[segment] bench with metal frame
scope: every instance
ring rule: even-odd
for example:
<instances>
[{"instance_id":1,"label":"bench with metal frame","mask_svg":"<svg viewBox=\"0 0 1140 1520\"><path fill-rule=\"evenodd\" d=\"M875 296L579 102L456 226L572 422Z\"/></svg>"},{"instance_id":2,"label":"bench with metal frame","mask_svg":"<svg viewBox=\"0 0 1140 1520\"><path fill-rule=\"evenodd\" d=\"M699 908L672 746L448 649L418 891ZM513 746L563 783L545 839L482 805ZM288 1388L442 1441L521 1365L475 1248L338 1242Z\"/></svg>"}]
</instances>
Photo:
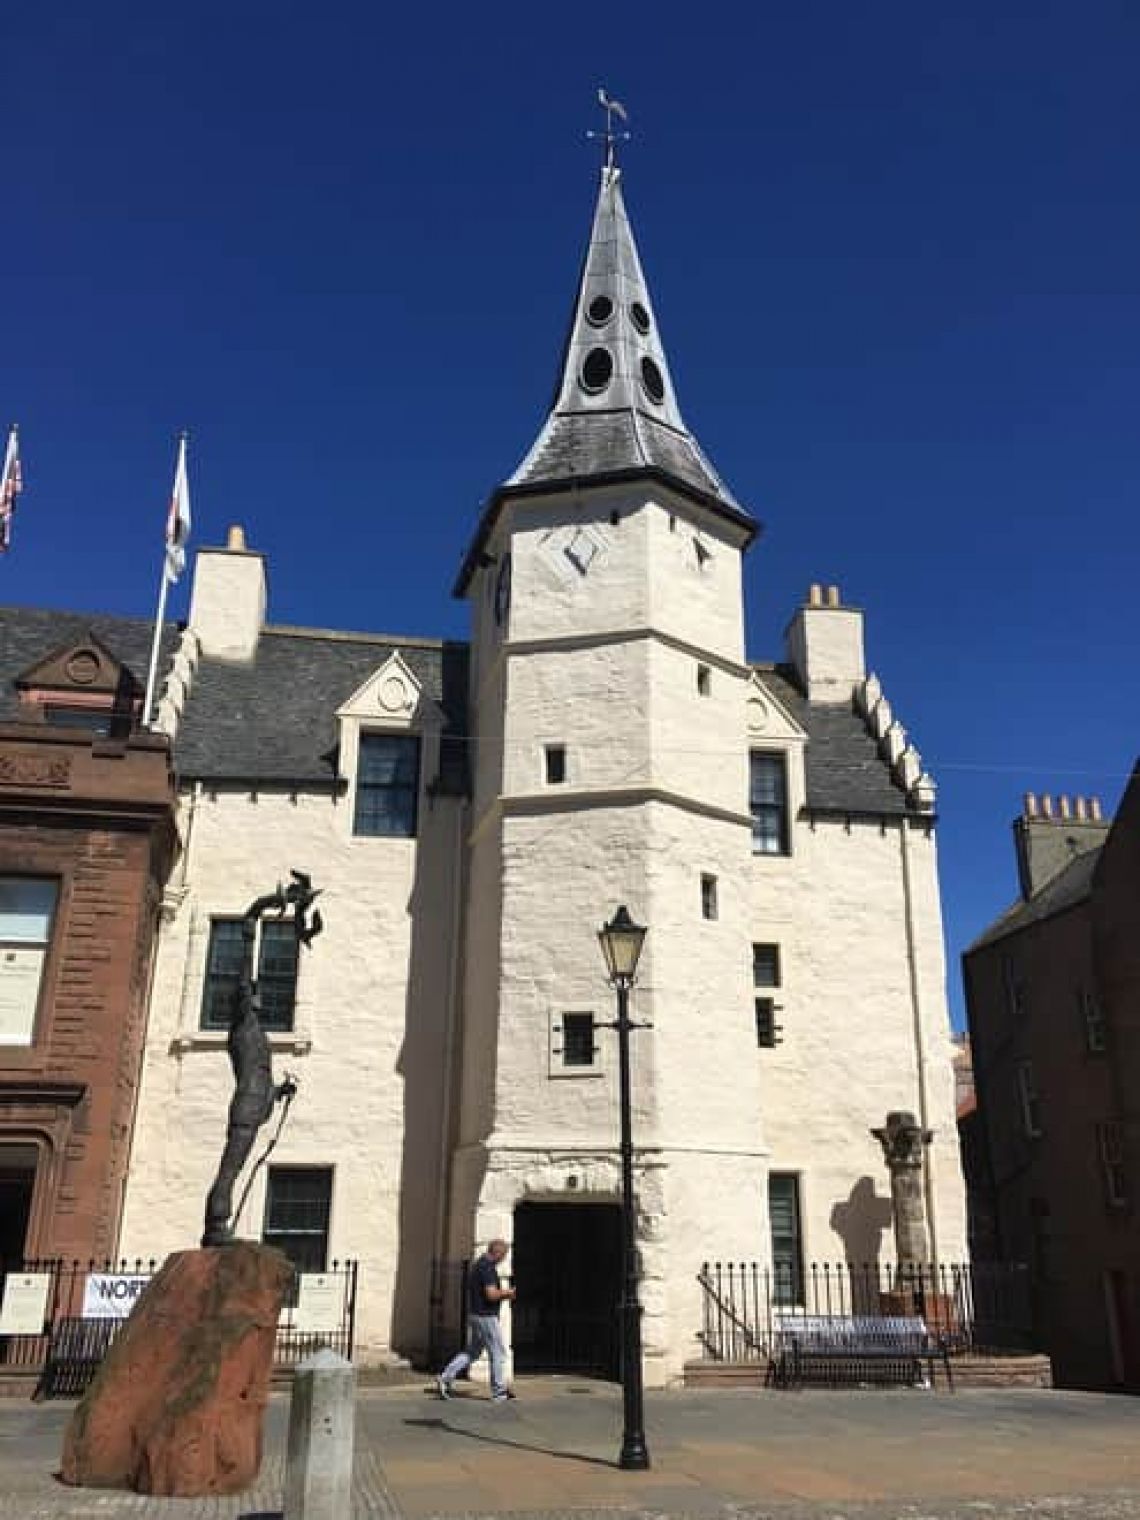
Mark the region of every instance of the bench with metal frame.
<instances>
[{"instance_id":1,"label":"bench with metal frame","mask_svg":"<svg viewBox=\"0 0 1140 1520\"><path fill-rule=\"evenodd\" d=\"M835 1386L858 1386L889 1381L933 1389L935 1382L935 1362L942 1363L949 1389L954 1390L947 1338L931 1334L921 1316L811 1315L789 1313L774 1316L774 1353L770 1368L770 1381L779 1388L802 1387L806 1382L820 1380Z\"/></svg>"}]
</instances>

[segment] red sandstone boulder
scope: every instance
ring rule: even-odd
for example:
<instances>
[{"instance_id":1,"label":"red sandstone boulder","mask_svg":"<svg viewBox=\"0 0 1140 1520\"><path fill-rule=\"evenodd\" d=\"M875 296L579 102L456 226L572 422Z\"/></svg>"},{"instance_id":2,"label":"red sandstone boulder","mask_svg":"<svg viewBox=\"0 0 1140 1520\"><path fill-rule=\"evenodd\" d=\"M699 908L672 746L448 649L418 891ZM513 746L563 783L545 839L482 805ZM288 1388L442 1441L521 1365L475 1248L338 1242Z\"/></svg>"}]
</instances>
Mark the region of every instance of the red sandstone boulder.
<instances>
[{"instance_id":1,"label":"red sandstone boulder","mask_svg":"<svg viewBox=\"0 0 1140 1520\"><path fill-rule=\"evenodd\" d=\"M238 1493L255 1481L261 1463L263 1414L268 1395L278 1317L292 1272L287 1259L274 1249L246 1242L173 1254L146 1288L72 1418L64 1442L61 1477L68 1485L124 1489L157 1495L195 1497Z\"/></svg>"}]
</instances>

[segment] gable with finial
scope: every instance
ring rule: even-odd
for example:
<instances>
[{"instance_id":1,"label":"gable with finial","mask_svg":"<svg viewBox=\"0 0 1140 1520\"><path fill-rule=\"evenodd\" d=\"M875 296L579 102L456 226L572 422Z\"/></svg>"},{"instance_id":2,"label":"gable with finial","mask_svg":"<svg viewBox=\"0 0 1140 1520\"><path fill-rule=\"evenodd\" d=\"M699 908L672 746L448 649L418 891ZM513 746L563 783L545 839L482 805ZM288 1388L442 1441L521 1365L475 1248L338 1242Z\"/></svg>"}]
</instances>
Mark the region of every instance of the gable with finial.
<instances>
[{"instance_id":1,"label":"gable with finial","mask_svg":"<svg viewBox=\"0 0 1140 1520\"><path fill-rule=\"evenodd\" d=\"M758 671L753 673L748 685L745 706L747 739L752 744L788 743L797 744L807 743L807 734L788 709L764 683Z\"/></svg>"},{"instance_id":2,"label":"gable with finial","mask_svg":"<svg viewBox=\"0 0 1140 1520\"><path fill-rule=\"evenodd\" d=\"M384 663L366 679L337 711L338 720L353 719L371 726L388 726L403 728L412 726L433 728L442 726L444 715L438 704L424 693L421 683L399 652L395 650Z\"/></svg>"}]
</instances>

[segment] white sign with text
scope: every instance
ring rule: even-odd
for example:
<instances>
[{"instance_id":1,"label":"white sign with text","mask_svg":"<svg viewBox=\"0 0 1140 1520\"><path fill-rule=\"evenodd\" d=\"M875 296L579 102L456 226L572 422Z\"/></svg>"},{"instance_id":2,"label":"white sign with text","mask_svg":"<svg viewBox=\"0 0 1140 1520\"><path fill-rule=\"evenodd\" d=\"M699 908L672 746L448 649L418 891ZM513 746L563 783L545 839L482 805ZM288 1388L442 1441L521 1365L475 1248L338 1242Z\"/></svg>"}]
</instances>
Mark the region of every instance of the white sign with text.
<instances>
[{"instance_id":1,"label":"white sign with text","mask_svg":"<svg viewBox=\"0 0 1140 1520\"><path fill-rule=\"evenodd\" d=\"M0 1335L43 1335L52 1278L50 1274L29 1274L9 1273L4 1282L3 1299L0 1308Z\"/></svg>"},{"instance_id":2,"label":"white sign with text","mask_svg":"<svg viewBox=\"0 0 1140 1520\"><path fill-rule=\"evenodd\" d=\"M84 1318L127 1318L143 1289L150 1280L148 1275L108 1273L89 1273L85 1286L82 1314Z\"/></svg>"},{"instance_id":3,"label":"white sign with text","mask_svg":"<svg viewBox=\"0 0 1140 1520\"><path fill-rule=\"evenodd\" d=\"M339 1276L325 1273L301 1273L299 1279L298 1302L293 1316L292 1329L298 1333L311 1334L337 1334L342 1327L343 1285Z\"/></svg>"}]
</instances>

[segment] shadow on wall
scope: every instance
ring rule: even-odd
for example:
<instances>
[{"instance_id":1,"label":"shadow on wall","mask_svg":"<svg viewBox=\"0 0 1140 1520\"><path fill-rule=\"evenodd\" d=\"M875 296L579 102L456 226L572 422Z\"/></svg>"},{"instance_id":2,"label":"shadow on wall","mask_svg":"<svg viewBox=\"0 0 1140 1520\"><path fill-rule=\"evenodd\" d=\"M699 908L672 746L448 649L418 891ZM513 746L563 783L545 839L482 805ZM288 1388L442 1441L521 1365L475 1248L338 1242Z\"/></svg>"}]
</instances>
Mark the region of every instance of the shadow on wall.
<instances>
[{"instance_id":1,"label":"shadow on wall","mask_svg":"<svg viewBox=\"0 0 1140 1520\"><path fill-rule=\"evenodd\" d=\"M876 1195L874 1178L863 1176L855 1182L846 1200L836 1202L831 1209L830 1224L843 1242L846 1262L854 1266L874 1265L879 1261L884 1235L891 1227L893 1215L891 1199Z\"/></svg>"},{"instance_id":2,"label":"shadow on wall","mask_svg":"<svg viewBox=\"0 0 1140 1520\"><path fill-rule=\"evenodd\" d=\"M461 809L457 791L463 791L465 755L444 734L436 789L425 798L417 825L415 873L407 909L411 922L403 1039L394 1076L403 1082L403 1128L399 1186L398 1239L378 1244L380 1260L395 1258L391 1342L393 1350L420 1363L428 1347L432 1264L436 1249L436 1226L446 1180L441 1173L441 1132L445 1099L444 1085L454 1079L446 1060L448 1019L459 973L459 943L452 943L459 922L455 895L461 892L463 871L459 852ZM450 687L458 683L465 689L465 650L444 646L444 709L452 707Z\"/></svg>"}]
</instances>

